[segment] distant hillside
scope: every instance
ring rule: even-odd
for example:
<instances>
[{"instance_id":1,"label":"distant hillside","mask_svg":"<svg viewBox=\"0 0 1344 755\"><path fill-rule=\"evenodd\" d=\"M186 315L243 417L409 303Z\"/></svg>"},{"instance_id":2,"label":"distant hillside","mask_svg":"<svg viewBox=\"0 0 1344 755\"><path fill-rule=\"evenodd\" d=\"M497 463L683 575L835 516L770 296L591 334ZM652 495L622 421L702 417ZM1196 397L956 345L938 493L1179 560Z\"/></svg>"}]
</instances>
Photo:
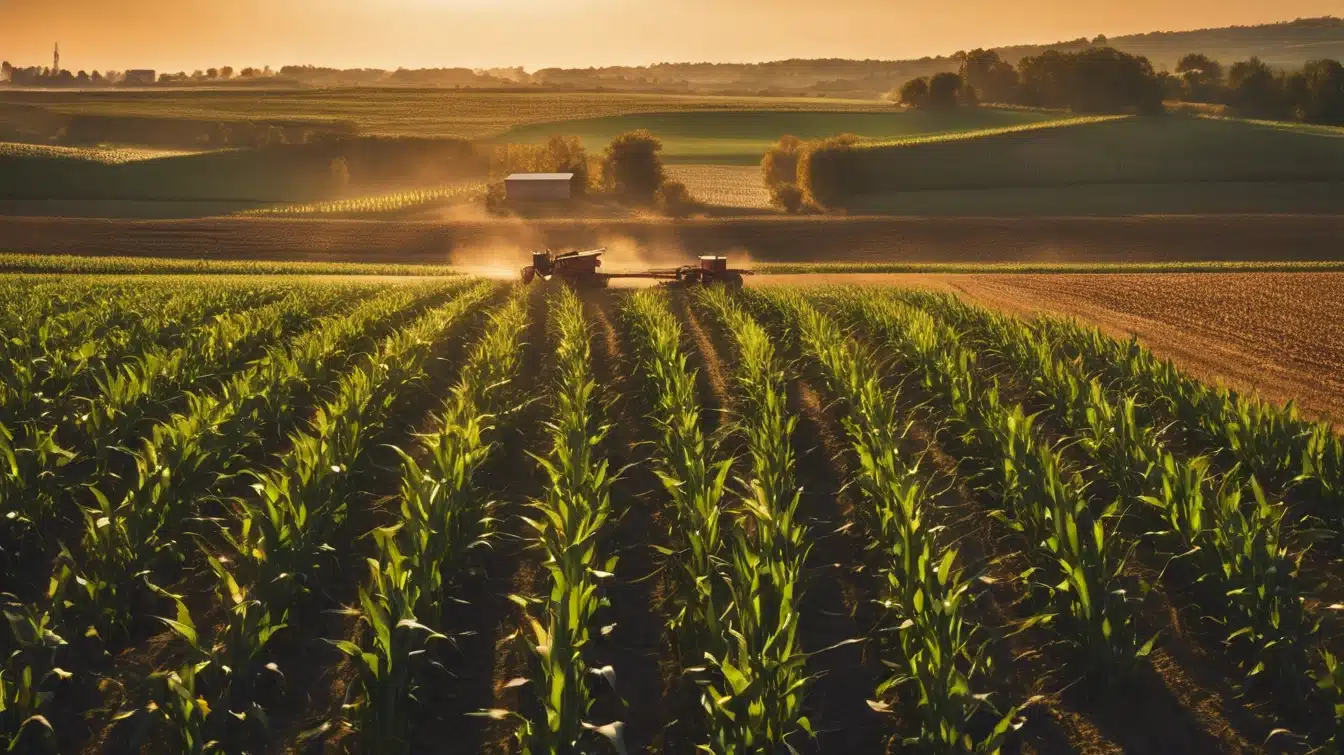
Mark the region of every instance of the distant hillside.
<instances>
[{"instance_id":1,"label":"distant hillside","mask_svg":"<svg viewBox=\"0 0 1344 755\"><path fill-rule=\"evenodd\" d=\"M796 59L755 64L669 63L637 67L611 67L580 69L542 69L530 75L530 82L554 86L633 88L794 94L803 92L844 97L870 97L885 93L911 78L959 68L954 52L943 56L907 60ZM994 47L1009 62L1050 49L1074 51L1103 44L1149 58L1156 68L1173 69L1178 59L1188 52L1202 52L1227 64L1256 55L1274 67L1295 68L1312 59L1331 57L1344 60L1344 18L1326 17L1255 26L1218 28L1178 32L1159 32L1104 38L1067 40L1049 44Z\"/></svg>"}]
</instances>

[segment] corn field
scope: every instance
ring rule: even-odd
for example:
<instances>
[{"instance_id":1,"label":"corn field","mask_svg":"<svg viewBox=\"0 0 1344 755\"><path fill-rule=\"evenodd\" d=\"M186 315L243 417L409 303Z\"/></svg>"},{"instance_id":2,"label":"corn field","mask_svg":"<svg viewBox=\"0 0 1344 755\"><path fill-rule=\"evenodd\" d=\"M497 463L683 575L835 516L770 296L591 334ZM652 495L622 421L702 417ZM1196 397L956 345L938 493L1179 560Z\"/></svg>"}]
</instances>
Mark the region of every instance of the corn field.
<instances>
[{"instance_id":1,"label":"corn field","mask_svg":"<svg viewBox=\"0 0 1344 755\"><path fill-rule=\"evenodd\" d=\"M1114 340L1082 322L1009 317L940 293L862 287L576 291L556 285L526 288L462 276L416 279L14 273L0 276L0 545L0 745L15 753L685 753L1344 752L1344 683L1338 543L1344 524L1344 452L1337 432L1286 407L1198 380L1134 341Z\"/></svg>"}]
</instances>

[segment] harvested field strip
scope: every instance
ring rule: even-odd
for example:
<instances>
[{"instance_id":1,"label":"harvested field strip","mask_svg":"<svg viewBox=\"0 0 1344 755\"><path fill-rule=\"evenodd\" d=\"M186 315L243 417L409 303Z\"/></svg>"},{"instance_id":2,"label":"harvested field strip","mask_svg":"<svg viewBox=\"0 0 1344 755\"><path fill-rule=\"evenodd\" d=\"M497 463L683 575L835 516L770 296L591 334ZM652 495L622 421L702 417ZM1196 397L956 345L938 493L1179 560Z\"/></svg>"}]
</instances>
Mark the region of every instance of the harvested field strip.
<instances>
[{"instance_id":1,"label":"harvested field strip","mask_svg":"<svg viewBox=\"0 0 1344 755\"><path fill-rule=\"evenodd\" d=\"M913 274L948 275L1040 274L1117 274L1204 273L1344 272L1344 261L1321 261L1250 261L1070 263L990 263L970 264L948 263L852 262L755 262L751 270L760 275L848 275Z\"/></svg>"},{"instance_id":2,"label":"harvested field strip","mask_svg":"<svg viewBox=\"0 0 1344 755\"><path fill-rule=\"evenodd\" d=\"M0 273L31 274L33 283L51 284L59 280L48 276L60 274L101 275L214 275L223 276L294 275L396 277L435 277L470 273L473 268L453 265L255 261L143 257L117 257L0 253ZM1017 275L1062 273L1119 275L1197 273L1315 273L1344 272L1344 261L1328 260L1292 261L1088 262L923 263L913 262L788 262L752 261L749 268L758 276L856 275ZM747 282L772 285L802 283L798 280L756 279ZM854 283L869 282L856 277Z\"/></svg>"},{"instance_id":3,"label":"harvested field strip","mask_svg":"<svg viewBox=\"0 0 1344 755\"><path fill-rule=\"evenodd\" d=\"M42 274L172 275L227 275L232 276L295 275L441 276L458 274L457 270L447 266L400 264L245 261L232 261L197 259L169 259L134 257L93 257L38 254L0 254L0 272Z\"/></svg>"},{"instance_id":4,"label":"harvested field strip","mask_svg":"<svg viewBox=\"0 0 1344 755\"><path fill-rule=\"evenodd\" d=\"M0 251L58 256L68 255L262 262L297 261L444 265L458 260L467 265L484 261L511 276L525 263L527 249L624 248L640 252L637 258L658 264L685 263L696 255L722 254L755 262L874 262L982 264L989 263L1069 264L1252 261L1340 261L1339 240L1344 234L1344 215L1257 215L999 218L987 217L930 218L806 216L773 215L752 217L692 218L671 222L665 219L537 219L529 221L469 219L446 222L374 221L232 217L183 220L113 220L93 218L0 217Z\"/></svg>"}]
</instances>

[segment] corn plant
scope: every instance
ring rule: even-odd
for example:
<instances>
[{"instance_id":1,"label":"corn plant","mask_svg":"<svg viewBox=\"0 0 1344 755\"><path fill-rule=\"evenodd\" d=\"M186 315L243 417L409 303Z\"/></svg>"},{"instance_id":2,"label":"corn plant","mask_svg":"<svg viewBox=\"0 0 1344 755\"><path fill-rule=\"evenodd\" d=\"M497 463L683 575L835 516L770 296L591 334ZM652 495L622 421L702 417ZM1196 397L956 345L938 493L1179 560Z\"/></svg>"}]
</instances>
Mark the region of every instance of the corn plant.
<instances>
[{"instance_id":1,"label":"corn plant","mask_svg":"<svg viewBox=\"0 0 1344 755\"><path fill-rule=\"evenodd\" d=\"M224 560L205 554L213 578L216 606L225 611L224 623L208 636L211 627L198 625L180 596L157 588L156 593L177 607L174 618L158 618L185 645L186 659L178 668L151 673L142 686L140 703L121 712L115 720L127 737L142 743L159 732L177 741L185 752L237 752L266 737L268 716L255 697L257 681L264 675L281 673L277 665L264 661L265 648L275 633L285 628L283 611L277 616L239 584Z\"/></svg>"},{"instance_id":2,"label":"corn plant","mask_svg":"<svg viewBox=\"0 0 1344 755\"><path fill-rule=\"evenodd\" d=\"M834 320L797 295L773 297L771 302L797 334L804 354L819 369L831 394L841 401L842 421L858 471L855 479L864 505L858 507L859 521L882 567L888 642L882 656L894 673L875 690L874 710L893 710L893 694L912 688L917 696L916 710L922 725L917 733L905 737L905 743L925 751L943 753L998 752L1010 732L1021 726L1019 707L1000 714L990 732L977 731L971 723L983 712L995 712L987 694L975 692L993 675L992 662L974 624L965 614L965 607L972 599L972 579L956 566L957 549L939 546L930 517L926 480L919 470L919 458L907 458L900 449L910 425L897 405L897 393L883 388L881 362L845 334Z\"/></svg>"},{"instance_id":3,"label":"corn plant","mask_svg":"<svg viewBox=\"0 0 1344 755\"><path fill-rule=\"evenodd\" d=\"M398 549L396 527L374 530L379 557L368 559L369 582L360 588L358 616L368 641L359 644L345 639L330 642L350 659L358 672L358 683L351 686L342 709L345 722L358 733L361 753L411 753L410 706L416 703L417 667L425 663L425 645L431 641L448 639L418 621L413 608L421 599L418 578L408 560Z\"/></svg>"},{"instance_id":4,"label":"corn plant","mask_svg":"<svg viewBox=\"0 0 1344 755\"><path fill-rule=\"evenodd\" d=\"M1319 752L1337 755L1344 752L1344 664L1333 654L1328 651L1321 651L1321 664L1316 673L1317 686L1327 701L1333 714L1333 722L1329 730L1330 736Z\"/></svg>"},{"instance_id":5,"label":"corn plant","mask_svg":"<svg viewBox=\"0 0 1344 755\"><path fill-rule=\"evenodd\" d=\"M587 720L594 698L589 679L615 681L615 671L590 667L584 654L591 641L590 627L606 601L599 582L612 576L616 558L601 559L601 540L610 517L611 473L599 450L609 428L600 421L596 398L597 385L591 371L588 327L580 298L566 287L550 303L556 346L557 371L551 419L547 423L553 446L548 457L535 457L548 478L545 497L531 504L526 523L536 534L535 546L545 554L544 565L550 577L550 592L543 598L513 597L526 610L528 627L521 636L531 650L535 665L530 681L540 714L531 718L520 715L516 735L525 754L584 751L594 742L594 731L607 736L618 750L623 750L620 721L599 726Z\"/></svg>"},{"instance_id":6,"label":"corn plant","mask_svg":"<svg viewBox=\"0 0 1344 755\"><path fill-rule=\"evenodd\" d=\"M32 604L13 602L3 607L11 641L0 646L7 650L8 656L0 667L0 743L9 752L56 752L55 733L46 715L61 686L72 675L57 665L59 655L67 642L54 631L54 616Z\"/></svg>"}]
</instances>

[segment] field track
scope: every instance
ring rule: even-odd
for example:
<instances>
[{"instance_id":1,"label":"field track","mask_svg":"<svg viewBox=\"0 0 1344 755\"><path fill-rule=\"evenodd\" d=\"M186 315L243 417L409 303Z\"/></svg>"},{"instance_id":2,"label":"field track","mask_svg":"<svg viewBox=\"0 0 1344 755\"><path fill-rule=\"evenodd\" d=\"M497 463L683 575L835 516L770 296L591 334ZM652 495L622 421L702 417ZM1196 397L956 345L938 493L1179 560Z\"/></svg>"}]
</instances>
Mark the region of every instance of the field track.
<instances>
[{"instance_id":1,"label":"field track","mask_svg":"<svg viewBox=\"0 0 1344 755\"><path fill-rule=\"evenodd\" d=\"M995 275L901 275L768 276L751 279L753 285L802 285L826 283L921 286L960 294L970 299L1017 315L1047 313L1077 316L1097 325L1115 338L1135 334L1143 343L1204 380L1222 380L1237 388L1253 388L1278 403L1293 399L1309 414L1332 416L1337 424L1344 418L1344 343L1338 336L1344 326L1344 273L1248 273L1186 274L1153 273L1136 275L1107 274Z\"/></svg>"},{"instance_id":2,"label":"field track","mask_svg":"<svg viewBox=\"0 0 1344 755\"><path fill-rule=\"evenodd\" d=\"M1127 262L1239 260L1326 260L1340 257L1344 215L1308 216L1260 216L1248 215L1099 218L817 218L759 217L688 221L486 220L439 223L257 219L246 218L154 221L0 217L0 251L43 253L262 260L318 260L334 262L501 263L513 267L530 248L549 247L555 249L603 245L630 252L635 261L680 260L691 254L728 254L760 261L911 262Z\"/></svg>"}]
</instances>

